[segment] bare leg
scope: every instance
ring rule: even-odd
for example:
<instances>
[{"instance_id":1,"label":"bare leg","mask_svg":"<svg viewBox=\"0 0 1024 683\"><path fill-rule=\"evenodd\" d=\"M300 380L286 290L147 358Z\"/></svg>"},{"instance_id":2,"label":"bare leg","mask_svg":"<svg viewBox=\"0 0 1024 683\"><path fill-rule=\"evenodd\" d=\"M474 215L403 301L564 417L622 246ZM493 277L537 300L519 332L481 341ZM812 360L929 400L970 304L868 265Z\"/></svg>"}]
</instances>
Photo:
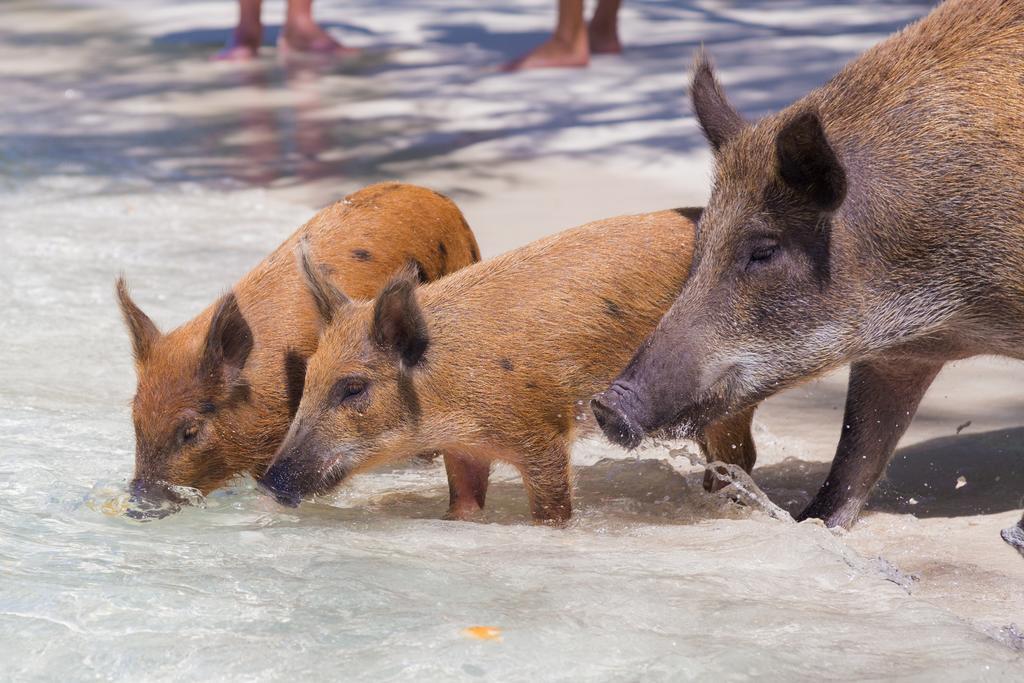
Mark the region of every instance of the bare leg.
<instances>
[{"instance_id":1,"label":"bare leg","mask_svg":"<svg viewBox=\"0 0 1024 683\"><path fill-rule=\"evenodd\" d=\"M756 406L730 416L706 428L703 441L698 442L708 462L718 461L741 466L745 472L750 473L756 461L756 450L751 431L751 423ZM726 484L715 478L710 471L706 471L703 483L705 490L713 492L723 488Z\"/></svg>"},{"instance_id":2,"label":"bare leg","mask_svg":"<svg viewBox=\"0 0 1024 683\"><path fill-rule=\"evenodd\" d=\"M490 470L490 463L476 459L466 455L445 453L444 458L450 493L450 506L443 519L464 521L471 519L484 508Z\"/></svg>"},{"instance_id":3,"label":"bare leg","mask_svg":"<svg viewBox=\"0 0 1024 683\"><path fill-rule=\"evenodd\" d=\"M565 67L583 67L589 63L589 48L588 37L583 15L583 0L559 0L558 21L554 32L548 40L524 56L506 65L505 69L509 71L538 68Z\"/></svg>"},{"instance_id":4,"label":"bare leg","mask_svg":"<svg viewBox=\"0 0 1024 683\"><path fill-rule=\"evenodd\" d=\"M593 54L618 54L622 52L622 47L618 34L618 13L622 0L600 0L590 23L588 32L590 49Z\"/></svg>"},{"instance_id":5,"label":"bare leg","mask_svg":"<svg viewBox=\"0 0 1024 683\"><path fill-rule=\"evenodd\" d=\"M219 52L213 56L213 60L240 61L247 61L255 58L262 41L261 6L262 0L239 0L239 21L225 47Z\"/></svg>"},{"instance_id":6,"label":"bare leg","mask_svg":"<svg viewBox=\"0 0 1024 683\"><path fill-rule=\"evenodd\" d=\"M278 48L283 53L291 52L312 53L331 55L339 55L359 52L354 48L347 48L334 39L313 20L312 13L312 0L288 0L285 22L278 40Z\"/></svg>"},{"instance_id":7,"label":"bare leg","mask_svg":"<svg viewBox=\"0 0 1024 683\"><path fill-rule=\"evenodd\" d=\"M851 368L842 435L827 479L807 508L800 514L799 519L820 518L830 527L849 527L855 520L875 485L884 472L898 442L908 427L923 395L942 367L942 362L925 362L902 358L889 361L857 362Z\"/></svg>"},{"instance_id":8,"label":"bare leg","mask_svg":"<svg viewBox=\"0 0 1024 683\"><path fill-rule=\"evenodd\" d=\"M527 454L524 462L520 468L530 502L531 512L534 523L560 526L569 521L572 512L569 467L569 452L564 443L555 443L545 452Z\"/></svg>"},{"instance_id":9,"label":"bare leg","mask_svg":"<svg viewBox=\"0 0 1024 683\"><path fill-rule=\"evenodd\" d=\"M1019 552L1024 557L1024 516L1017 525L1002 530L1002 538Z\"/></svg>"}]
</instances>

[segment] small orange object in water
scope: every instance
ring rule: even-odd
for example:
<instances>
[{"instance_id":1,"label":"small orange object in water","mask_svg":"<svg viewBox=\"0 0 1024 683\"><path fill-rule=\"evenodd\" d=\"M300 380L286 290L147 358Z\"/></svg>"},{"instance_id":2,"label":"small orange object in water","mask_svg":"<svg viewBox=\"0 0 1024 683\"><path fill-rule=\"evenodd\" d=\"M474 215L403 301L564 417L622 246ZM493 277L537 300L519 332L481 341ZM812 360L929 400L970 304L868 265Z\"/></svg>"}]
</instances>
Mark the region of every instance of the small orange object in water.
<instances>
[{"instance_id":1,"label":"small orange object in water","mask_svg":"<svg viewBox=\"0 0 1024 683\"><path fill-rule=\"evenodd\" d=\"M501 641L502 637L502 632L500 628L491 626L474 626L463 629L462 634L467 637L474 638L480 640Z\"/></svg>"}]
</instances>

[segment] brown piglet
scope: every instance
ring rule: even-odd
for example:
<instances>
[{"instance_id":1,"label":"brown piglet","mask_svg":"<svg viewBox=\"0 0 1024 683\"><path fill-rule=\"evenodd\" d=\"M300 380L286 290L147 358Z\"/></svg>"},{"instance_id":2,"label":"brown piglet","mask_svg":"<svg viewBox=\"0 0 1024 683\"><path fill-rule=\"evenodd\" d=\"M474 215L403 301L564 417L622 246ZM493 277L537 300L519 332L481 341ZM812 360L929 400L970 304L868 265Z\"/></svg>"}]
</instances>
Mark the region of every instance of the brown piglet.
<instances>
[{"instance_id":1,"label":"brown piglet","mask_svg":"<svg viewBox=\"0 0 1024 683\"><path fill-rule=\"evenodd\" d=\"M420 281L432 280L479 260L477 242L458 208L450 199L424 188L397 183L384 183L367 187L320 211L216 302L186 324L164 335L131 299L123 277L117 281L117 297L131 336L138 382L132 408L136 439L135 471L132 486L135 516L160 516L182 500L171 487L192 487L206 494L239 473L261 475L284 436L301 396L306 361L316 349L321 319L292 254L299 239L308 240L320 256L323 280L345 288L355 297L371 298L396 271L411 265Z\"/></svg>"},{"instance_id":2,"label":"brown piglet","mask_svg":"<svg viewBox=\"0 0 1024 683\"><path fill-rule=\"evenodd\" d=\"M420 287L408 273L390 282L373 302L355 302L324 276L305 249L300 254L309 286L320 304L325 328L316 354L310 359L302 400L284 443L261 481L282 503L296 505L306 495L324 493L356 473L386 462L426 452L444 454L451 496L448 519L467 519L483 507L492 461L508 461L521 472L535 522L562 523L571 516L569 450L585 414L583 400L610 380L654 326L676 296L689 270L696 208L601 220L552 236ZM713 458L746 465L755 458L749 429L753 408L709 429L704 438ZM316 262L324 259L313 246Z\"/></svg>"}]
</instances>

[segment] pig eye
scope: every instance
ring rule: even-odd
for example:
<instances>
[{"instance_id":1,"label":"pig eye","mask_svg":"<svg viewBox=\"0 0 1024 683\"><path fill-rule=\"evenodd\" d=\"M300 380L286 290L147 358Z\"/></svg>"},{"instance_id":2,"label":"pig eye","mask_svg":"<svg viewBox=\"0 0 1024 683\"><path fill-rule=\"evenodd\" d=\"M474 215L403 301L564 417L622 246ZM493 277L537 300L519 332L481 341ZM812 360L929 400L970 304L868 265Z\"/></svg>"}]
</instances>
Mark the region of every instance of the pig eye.
<instances>
[{"instance_id":1,"label":"pig eye","mask_svg":"<svg viewBox=\"0 0 1024 683\"><path fill-rule=\"evenodd\" d=\"M747 270L751 270L765 265L773 259L779 251L779 244L776 240L767 239L760 240L754 244L750 252L747 265Z\"/></svg>"},{"instance_id":2,"label":"pig eye","mask_svg":"<svg viewBox=\"0 0 1024 683\"><path fill-rule=\"evenodd\" d=\"M199 433L199 426L193 423L193 424L184 425L179 429L178 438L179 442L183 445L189 445L193 444L197 441Z\"/></svg>"},{"instance_id":3,"label":"pig eye","mask_svg":"<svg viewBox=\"0 0 1024 683\"><path fill-rule=\"evenodd\" d=\"M332 403L336 406L341 406L352 402L364 396L368 386L368 382L364 378L358 377L348 377L337 381L332 391Z\"/></svg>"}]
</instances>

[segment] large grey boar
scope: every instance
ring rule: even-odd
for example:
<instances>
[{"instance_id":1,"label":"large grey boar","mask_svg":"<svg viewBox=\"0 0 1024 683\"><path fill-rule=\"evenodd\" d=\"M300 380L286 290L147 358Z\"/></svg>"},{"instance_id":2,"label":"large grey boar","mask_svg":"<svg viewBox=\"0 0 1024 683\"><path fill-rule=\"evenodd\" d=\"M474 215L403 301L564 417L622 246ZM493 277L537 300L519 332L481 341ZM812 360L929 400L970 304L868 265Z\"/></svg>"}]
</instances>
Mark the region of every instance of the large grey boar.
<instances>
[{"instance_id":1,"label":"large grey boar","mask_svg":"<svg viewBox=\"0 0 1024 683\"><path fill-rule=\"evenodd\" d=\"M683 436L696 434L708 422L747 408L781 390L846 364L852 364L844 425L829 477L802 516L822 518L829 526L849 526L857 516L911 420L921 398L945 362L985 353L1024 359L1024 0L949 0L925 18L863 54L828 83L777 114L750 125L730 106L705 57L698 57L690 93L699 121L716 155L712 197L699 222L690 276L676 302L619 377L592 404L609 439L632 447L647 433L663 430ZM1020 541L1024 533L1007 531L1006 538Z\"/></svg>"}]
</instances>

